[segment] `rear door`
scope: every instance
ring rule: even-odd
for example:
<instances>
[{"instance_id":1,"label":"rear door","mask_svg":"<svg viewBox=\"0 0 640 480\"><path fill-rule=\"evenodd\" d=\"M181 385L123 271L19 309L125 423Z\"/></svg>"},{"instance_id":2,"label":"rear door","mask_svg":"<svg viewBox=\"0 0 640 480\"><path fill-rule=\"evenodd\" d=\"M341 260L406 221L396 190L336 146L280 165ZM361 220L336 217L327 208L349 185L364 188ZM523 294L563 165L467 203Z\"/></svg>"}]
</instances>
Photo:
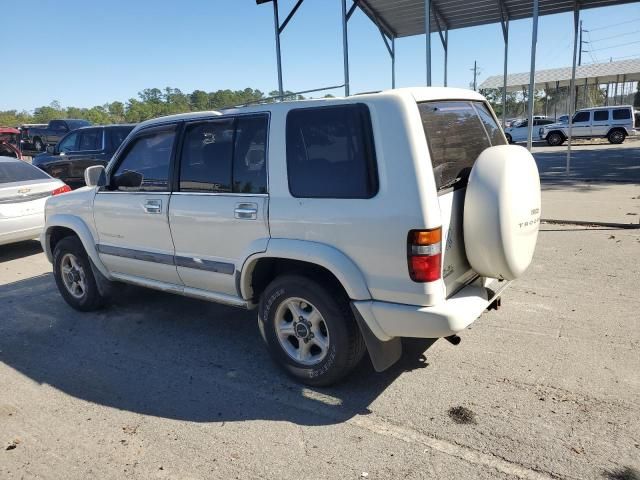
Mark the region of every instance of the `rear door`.
<instances>
[{"instance_id":1,"label":"rear door","mask_svg":"<svg viewBox=\"0 0 640 480\"><path fill-rule=\"evenodd\" d=\"M477 276L467 261L463 233L463 212L467 181L474 163L483 150L492 146L506 144L506 140L495 118L486 104L479 101L460 101L453 100L425 102L418 104L423 126L430 152L442 218L443 278L448 296L453 294Z\"/></svg>"},{"instance_id":2,"label":"rear door","mask_svg":"<svg viewBox=\"0 0 640 480\"><path fill-rule=\"evenodd\" d=\"M610 128L610 112L607 108L602 110L595 110L593 113L593 118L591 130L591 134L594 136L605 136L608 132Z\"/></svg>"},{"instance_id":3,"label":"rear door","mask_svg":"<svg viewBox=\"0 0 640 480\"><path fill-rule=\"evenodd\" d=\"M140 130L123 151L108 173L109 185L98 190L94 202L94 218L98 235L98 251L101 259L109 271L121 275L154 280L181 286L174 262L174 249L168 219L172 165L177 126L171 124Z\"/></svg>"},{"instance_id":4,"label":"rear door","mask_svg":"<svg viewBox=\"0 0 640 480\"><path fill-rule=\"evenodd\" d=\"M235 276L248 254L266 250L269 236L266 155L266 145L268 118L266 114L219 118L191 123L186 126L181 149L177 190L172 196L169 212L169 218L175 249L175 260L178 272L185 286L234 296L238 295Z\"/></svg>"},{"instance_id":5,"label":"rear door","mask_svg":"<svg viewBox=\"0 0 640 480\"><path fill-rule=\"evenodd\" d=\"M84 185L84 172L87 167L98 164L104 157L104 128L88 128L86 129L81 129L77 131L78 140L74 151L67 152L66 156L68 160L68 169L66 182L79 186Z\"/></svg>"}]
</instances>

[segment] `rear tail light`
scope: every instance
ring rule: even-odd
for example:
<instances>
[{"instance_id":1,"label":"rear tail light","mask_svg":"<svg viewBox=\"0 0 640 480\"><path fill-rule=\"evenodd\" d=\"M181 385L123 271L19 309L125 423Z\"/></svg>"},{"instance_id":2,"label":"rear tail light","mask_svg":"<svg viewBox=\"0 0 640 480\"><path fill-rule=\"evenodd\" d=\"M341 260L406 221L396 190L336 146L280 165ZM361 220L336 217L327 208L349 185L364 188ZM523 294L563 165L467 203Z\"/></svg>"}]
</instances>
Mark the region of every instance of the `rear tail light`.
<instances>
[{"instance_id":1,"label":"rear tail light","mask_svg":"<svg viewBox=\"0 0 640 480\"><path fill-rule=\"evenodd\" d=\"M58 188L57 188L51 192L52 197L53 196L65 193L71 191L71 188L67 185L66 184L62 186Z\"/></svg>"},{"instance_id":2,"label":"rear tail light","mask_svg":"<svg viewBox=\"0 0 640 480\"><path fill-rule=\"evenodd\" d=\"M425 230L413 230L409 232L408 239L408 265L410 277L414 282L431 282L441 279L441 248L442 232L440 227L435 229Z\"/></svg>"}]
</instances>

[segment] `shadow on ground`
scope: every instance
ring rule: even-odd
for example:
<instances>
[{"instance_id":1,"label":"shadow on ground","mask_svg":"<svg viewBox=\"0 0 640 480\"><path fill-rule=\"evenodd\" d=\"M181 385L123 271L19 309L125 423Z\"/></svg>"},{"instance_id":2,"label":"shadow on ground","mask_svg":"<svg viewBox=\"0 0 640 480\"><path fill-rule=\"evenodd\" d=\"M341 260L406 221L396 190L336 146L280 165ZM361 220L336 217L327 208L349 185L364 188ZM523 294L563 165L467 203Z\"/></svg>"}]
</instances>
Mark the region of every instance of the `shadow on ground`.
<instances>
[{"instance_id":1,"label":"shadow on ground","mask_svg":"<svg viewBox=\"0 0 640 480\"><path fill-rule=\"evenodd\" d=\"M428 366L422 353L434 342L427 340L413 345L398 364L382 374L375 374L367 357L352 375L336 387L319 389L306 388L290 379L272 363L257 329L255 313L134 287L123 287L115 304L106 310L95 313L79 313L67 306L58 293L51 274L0 286L2 317L0 321L0 361L40 384L47 384L72 396L98 404L148 415L198 422L217 422L256 419L283 420L306 425L321 425L342 422L358 414L369 413L368 407L402 372Z\"/></svg>"},{"instance_id":2,"label":"shadow on ground","mask_svg":"<svg viewBox=\"0 0 640 480\"><path fill-rule=\"evenodd\" d=\"M0 246L0 263L18 259L42 253L42 248L40 242L36 240L29 240L27 241Z\"/></svg>"},{"instance_id":3,"label":"shadow on ground","mask_svg":"<svg viewBox=\"0 0 640 480\"><path fill-rule=\"evenodd\" d=\"M566 167L566 149L562 149L555 152L533 152L537 163L544 189L575 187L580 190L584 188L584 182L590 182L586 190L591 190L598 187L598 183L617 182L623 183L640 184L640 146L631 148L603 148L583 149L572 152L571 161L571 172L569 176L565 175Z\"/></svg>"}]
</instances>

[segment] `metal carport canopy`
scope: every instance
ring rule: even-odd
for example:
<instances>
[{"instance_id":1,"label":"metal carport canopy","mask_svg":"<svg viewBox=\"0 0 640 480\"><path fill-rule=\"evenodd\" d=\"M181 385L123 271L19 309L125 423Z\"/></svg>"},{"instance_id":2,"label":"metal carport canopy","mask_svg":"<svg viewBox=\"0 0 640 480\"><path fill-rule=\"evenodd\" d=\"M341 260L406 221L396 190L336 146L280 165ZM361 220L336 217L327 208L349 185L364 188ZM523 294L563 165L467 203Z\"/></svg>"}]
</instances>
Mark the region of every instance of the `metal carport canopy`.
<instances>
[{"instance_id":1,"label":"metal carport canopy","mask_svg":"<svg viewBox=\"0 0 640 480\"><path fill-rule=\"evenodd\" d=\"M533 4L531 0L431 0L430 32L439 31L438 20L441 27L450 30L501 22L501 4L503 5L510 21L533 17ZM377 20L388 35L395 38L417 35L425 33L425 0L357 0L358 5L373 21ZM539 15L547 15L573 11L576 4L580 9L584 9L631 3L638 0L539 0Z\"/></svg>"},{"instance_id":2,"label":"metal carport canopy","mask_svg":"<svg viewBox=\"0 0 640 480\"><path fill-rule=\"evenodd\" d=\"M591 85L620 82L633 82L640 81L640 59L629 60L577 66L575 80L581 85L587 84ZM571 85L572 67L537 70L535 78L535 89L541 89L551 87L565 87ZM529 83L529 72L507 75L507 91L519 91ZM495 75L488 78L480 85L480 89L486 89L503 88L503 75Z\"/></svg>"}]
</instances>

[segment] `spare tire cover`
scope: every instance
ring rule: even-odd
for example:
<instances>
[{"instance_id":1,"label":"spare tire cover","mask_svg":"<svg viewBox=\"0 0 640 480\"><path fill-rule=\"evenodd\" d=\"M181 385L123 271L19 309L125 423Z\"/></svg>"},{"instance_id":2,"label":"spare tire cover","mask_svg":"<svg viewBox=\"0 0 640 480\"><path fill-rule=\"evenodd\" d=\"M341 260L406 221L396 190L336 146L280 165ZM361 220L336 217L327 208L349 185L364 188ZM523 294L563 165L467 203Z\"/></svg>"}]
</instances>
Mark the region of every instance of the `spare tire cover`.
<instances>
[{"instance_id":1,"label":"spare tire cover","mask_svg":"<svg viewBox=\"0 0 640 480\"><path fill-rule=\"evenodd\" d=\"M478 274L487 277L512 280L522 275L531 263L537 240L541 211L540 179L535 161L529 151L522 147L511 145L501 145L485 149L476 160L469 177L464 204L463 232L466 253L469 263Z\"/></svg>"}]
</instances>

